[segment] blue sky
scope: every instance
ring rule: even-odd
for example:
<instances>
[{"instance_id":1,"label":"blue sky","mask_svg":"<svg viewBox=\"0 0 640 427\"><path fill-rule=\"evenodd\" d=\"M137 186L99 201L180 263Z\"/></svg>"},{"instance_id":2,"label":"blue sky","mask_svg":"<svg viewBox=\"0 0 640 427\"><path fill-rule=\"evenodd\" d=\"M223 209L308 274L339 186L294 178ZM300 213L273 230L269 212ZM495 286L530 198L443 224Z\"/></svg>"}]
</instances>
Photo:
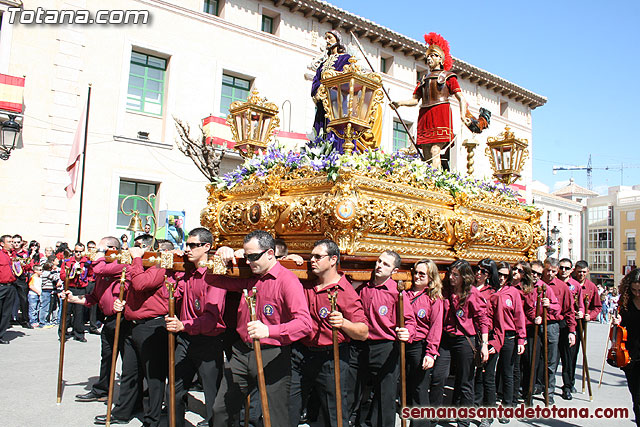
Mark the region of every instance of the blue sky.
<instances>
[{"instance_id":1,"label":"blue sky","mask_svg":"<svg viewBox=\"0 0 640 427\"><path fill-rule=\"evenodd\" d=\"M548 103L533 111L533 156L534 178L554 189L573 178L578 184L587 187L586 171L552 173L552 165L586 165L590 153L593 161L593 186L595 191L605 193L608 186L621 185L620 164L628 164L622 176L624 185L640 184L640 158L637 154L640 112L635 102L640 95L640 79L637 75L640 68L640 1L617 1L603 2L566 0L546 1L485 1L427 2L442 7L440 11L424 9L426 2L399 0L329 0L332 4L422 42L424 33L432 31L441 33L449 42L454 56L502 77L546 97ZM607 171L599 169L608 166L615 168Z\"/></svg>"}]
</instances>

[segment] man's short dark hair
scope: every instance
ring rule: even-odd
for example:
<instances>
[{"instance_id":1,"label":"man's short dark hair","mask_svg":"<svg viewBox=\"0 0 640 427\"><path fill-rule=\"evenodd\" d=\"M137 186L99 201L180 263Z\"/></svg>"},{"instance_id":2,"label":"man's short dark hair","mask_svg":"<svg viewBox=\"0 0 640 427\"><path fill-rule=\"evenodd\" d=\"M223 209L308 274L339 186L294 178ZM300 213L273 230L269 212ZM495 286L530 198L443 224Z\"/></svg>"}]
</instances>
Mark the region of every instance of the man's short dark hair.
<instances>
[{"instance_id":1,"label":"man's short dark hair","mask_svg":"<svg viewBox=\"0 0 640 427\"><path fill-rule=\"evenodd\" d=\"M271 249L275 251L275 240L271 234L263 230L256 230L251 232L244 237L243 243L245 244L252 240L252 239L256 239L258 243L259 248L264 251Z\"/></svg>"},{"instance_id":2,"label":"man's short dark hair","mask_svg":"<svg viewBox=\"0 0 640 427\"><path fill-rule=\"evenodd\" d=\"M402 261L400 256L397 252L390 250L385 250L383 253L388 255L394 258L394 268L398 268L402 265L401 264Z\"/></svg>"},{"instance_id":3,"label":"man's short dark hair","mask_svg":"<svg viewBox=\"0 0 640 427\"><path fill-rule=\"evenodd\" d=\"M13 238L18 238L22 241L23 240L21 235L17 234L16 234L11 237Z\"/></svg>"},{"instance_id":4,"label":"man's short dark hair","mask_svg":"<svg viewBox=\"0 0 640 427\"><path fill-rule=\"evenodd\" d=\"M134 242L139 242L142 246L147 248L151 250L154 250L158 248L156 247L151 248L154 241L154 237L150 235L145 233L138 236L134 239Z\"/></svg>"},{"instance_id":5,"label":"man's short dark hair","mask_svg":"<svg viewBox=\"0 0 640 427\"><path fill-rule=\"evenodd\" d=\"M208 243L212 245L213 245L213 236L211 232L207 229L203 227L199 227L190 231L189 234L190 237L197 237L200 241L202 243Z\"/></svg>"},{"instance_id":6,"label":"man's short dark hair","mask_svg":"<svg viewBox=\"0 0 640 427\"><path fill-rule=\"evenodd\" d=\"M322 245L324 246L327 252L327 253L330 257L335 256L337 257L338 264L340 261L340 251L338 246L333 240L327 239L323 239L315 242L313 248Z\"/></svg>"},{"instance_id":7,"label":"man's short dark hair","mask_svg":"<svg viewBox=\"0 0 640 427\"><path fill-rule=\"evenodd\" d=\"M578 260L575 265L575 269L588 269L589 267L588 262L584 260Z\"/></svg>"},{"instance_id":8,"label":"man's short dark hair","mask_svg":"<svg viewBox=\"0 0 640 427\"><path fill-rule=\"evenodd\" d=\"M559 263L569 263L572 268L573 266L573 262L568 258L563 258L559 260Z\"/></svg>"},{"instance_id":9,"label":"man's short dark hair","mask_svg":"<svg viewBox=\"0 0 640 427\"><path fill-rule=\"evenodd\" d=\"M156 241L160 251L171 251L175 249L175 248L174 244L170 241L165 239L159 239Z\"/></svg>"},{"instance_id":10,"label":"man's short dark hair","mask_svg":"<svg viewBox=\"0 0 640 427\"><path fill-rule=\"evenodd\" d=\"M10 235L3 235L0 237L0 241L4 243L5 240L8 239L12 239L12 236Z\"/></svg>"},{"instance_id":11,"label":"man's short dark hair","mask_svg":"<svg viewBox=\"0 0 640 427\"><path fill-rule=\"evenodd\" d=\"M278 257L284 257L288 255L288 248L286 242L281 238L276 238L275 240L274 238L276 250L274 251L277 253Z\"/></svg>"},{"instance_id":12,"label":"man's short dark hair","mask_svg":"<svg viewBox=\"0 0 640 427\"><path fill-rule=\"evenodd\" d=\"M79 242L77 242L74 246L74 248L78 246L82 247L84 251L85 248L85 245L83 243Z\"/></svg>"},{"instance_id":13,"label":"man's short dark hair","mask_svg":"<svg viewBox=\"0 0 640 427\"><path fill-rule=\"evenodd\" d=\"M92 245L94 245L95 247L96 243L96 242L92 240L91 240L87 242L87 246Z\"/></svg>"},{"instance_id":14,"label":"man's short dark hair","mask_svg":"<svg viewBox=\"0 0 640 427\"><path fill-rule=\"evenodd\" d=\"M532 268L534 266L538 266L544 268L544 265L542 261L538 260L534 260L531 264Z\"/></svg>"},{"instance_id":15,"label":"man's short dark hair","mask_svg":"<svg viewBox=\"0 0 640 427\"><path fill-rule=\"evenodd\" d=\"M559 266L559 262L557 258L551 257L549 257L545 259L544 264L545 268L548 264L551 267L557 267Z\"/></svg>"}]
</instances>

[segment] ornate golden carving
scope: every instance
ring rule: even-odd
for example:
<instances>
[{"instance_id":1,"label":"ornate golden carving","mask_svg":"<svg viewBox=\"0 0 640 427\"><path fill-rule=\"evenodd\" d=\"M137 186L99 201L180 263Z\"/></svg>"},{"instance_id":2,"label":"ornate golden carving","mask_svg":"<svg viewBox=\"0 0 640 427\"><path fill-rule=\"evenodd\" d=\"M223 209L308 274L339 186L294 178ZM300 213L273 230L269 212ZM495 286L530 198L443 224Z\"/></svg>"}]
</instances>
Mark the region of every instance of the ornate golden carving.
<instances>
[{"instance_id":1,"label":"ornate golden carving","mask_svg":"<svg viewBox=\"0 0 640 427\"><path fill-rule=\"evenodd\" d=\"M245 234L257 228L268 230L285 239L290 249L298 253L309 253L315 240L328 237L336 241L344 254L351 255L374 256L386 249L395 250L405 258L414 259L429 257L445 262L464 257L471 261L487 257L498 260L515 261L535 257L536 249L545 241L540 226L540 211L529 212L517 202L509 200L500 194L470 194L459 192L455 196L431 183L417 182L411 173L400 173L381 180L381 172L376 170L356 171L342 166L336 182L328 182L326 174L304 167L287 174L276 168L267 175L223 192L209 185L208 207L201 214L201 224L211 230L218 244L240 247Z\"/></svg>"}]
</instances>

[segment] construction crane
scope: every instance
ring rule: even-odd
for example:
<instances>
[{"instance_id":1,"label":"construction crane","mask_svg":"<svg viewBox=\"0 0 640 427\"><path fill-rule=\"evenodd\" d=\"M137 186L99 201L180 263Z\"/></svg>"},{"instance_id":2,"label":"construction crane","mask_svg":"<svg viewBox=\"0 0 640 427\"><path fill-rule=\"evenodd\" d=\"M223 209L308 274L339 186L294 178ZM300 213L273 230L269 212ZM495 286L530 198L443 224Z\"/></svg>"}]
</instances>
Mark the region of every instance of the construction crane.
<instances>
[{"instance_id":1,"label":"construction crane","mask_svg":"<svg viewBox=\"0 0 640 427\"><path fill-rule=\"evenodd\" d=\"M591 155L590 155L586 166L553 166L553 172L554 176L558 171L566 171L587 170L587 186L589 190L593 190L592 179L593 169L603 170L620 170L620 178L621 180L620 185L623 185L623 177L624 169L631 168L639 168L640 165L626 165L622 163L620 165L599 167L593 167Z\"/></svg>"}]
</instances>

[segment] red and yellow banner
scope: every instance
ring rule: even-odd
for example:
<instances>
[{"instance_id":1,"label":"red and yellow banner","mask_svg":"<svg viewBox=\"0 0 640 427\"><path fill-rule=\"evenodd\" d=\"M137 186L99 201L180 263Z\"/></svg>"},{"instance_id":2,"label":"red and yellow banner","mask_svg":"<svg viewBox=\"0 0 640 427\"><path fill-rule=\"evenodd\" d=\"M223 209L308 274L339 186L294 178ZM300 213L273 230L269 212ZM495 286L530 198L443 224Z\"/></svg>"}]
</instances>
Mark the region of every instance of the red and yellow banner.
<instances>
[{"instance_id":1,"label":"red and yellow banner","mask_svg":"<svg viewBox=\"0 0 640 427\"><path fill-rule=\"evenodd\" d=\"M3 74L0 74L0 110L11 111L11 112L22 113L23 107L23 97L25 81L25 78L11 76Z\"/></svg>"}]
</instances>

